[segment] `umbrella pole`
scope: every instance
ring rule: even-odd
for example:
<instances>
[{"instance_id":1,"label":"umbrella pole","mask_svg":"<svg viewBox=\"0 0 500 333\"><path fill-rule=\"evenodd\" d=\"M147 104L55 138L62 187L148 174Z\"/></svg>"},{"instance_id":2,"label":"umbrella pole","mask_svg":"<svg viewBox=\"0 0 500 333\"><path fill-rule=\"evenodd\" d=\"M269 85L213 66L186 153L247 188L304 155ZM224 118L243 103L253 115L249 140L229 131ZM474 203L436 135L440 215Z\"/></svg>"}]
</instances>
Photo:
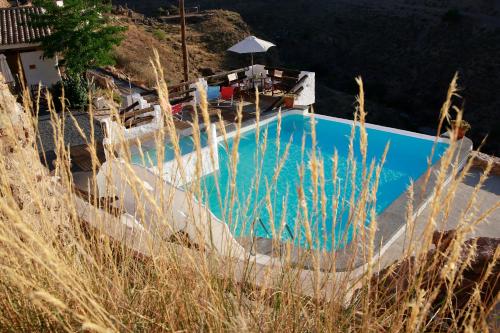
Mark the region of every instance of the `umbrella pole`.
<instances>
[{"instance_id":1,"label":"umbrella pole","mask_svg":"<svg viewBox=\"0 0 500 333\"><path fill-rule=\"evenodd\" d=\"M252 76L251 80L252 88L256 88L254 86L254 62L253 53L251 53L251 60L252 72Z\"/></svg>"},{"instance_id":2,"label":"umbrella pole","mask_svg":"<svg viewBox=\"0 0 500 333\"><path fill-rule=\"evenodd\" d=\"M184 0L180 0L179 3L179 8L181 24L181 36L182 48L183 62L184 78L184 82L188 82L189 80L189 73L188 52L186 40L186 22L185 15Z\"/></svg>"}]
</instances>

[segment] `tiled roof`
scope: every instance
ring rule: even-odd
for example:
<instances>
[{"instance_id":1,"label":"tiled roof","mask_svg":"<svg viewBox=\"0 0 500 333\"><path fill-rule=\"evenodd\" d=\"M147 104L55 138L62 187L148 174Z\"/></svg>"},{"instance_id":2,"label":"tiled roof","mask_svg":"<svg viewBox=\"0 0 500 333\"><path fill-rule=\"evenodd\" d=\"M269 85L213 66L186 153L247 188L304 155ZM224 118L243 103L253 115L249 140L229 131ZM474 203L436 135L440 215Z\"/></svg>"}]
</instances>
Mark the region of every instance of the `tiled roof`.
<instances>
[{"instance_id":1,"label":"tiled roof","mask_svg":"<svg viewBox=\"0 0 500 333\"><path fill-rule=\"evenodd\" d=\"M13 7L11 8L4 8L0 9L0 46L18 44L33 43L38 39L46 36L50 34L50 29L47 27L42 28L30 26L29 22L30 20L30 15L41 13L42 9L38 7Z\"/></svg>"}]
</instances>

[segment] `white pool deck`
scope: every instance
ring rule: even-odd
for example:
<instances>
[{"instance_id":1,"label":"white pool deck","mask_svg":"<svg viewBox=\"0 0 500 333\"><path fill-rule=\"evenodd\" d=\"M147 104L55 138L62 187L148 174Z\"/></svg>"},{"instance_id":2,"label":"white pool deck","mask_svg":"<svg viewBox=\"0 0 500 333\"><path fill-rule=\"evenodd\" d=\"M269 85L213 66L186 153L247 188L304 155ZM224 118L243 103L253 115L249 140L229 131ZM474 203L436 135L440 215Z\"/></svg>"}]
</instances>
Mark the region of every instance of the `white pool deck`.
<instances>
[{"instance_id":1,"label":"white pool deck","mask_svg":"<svg viewBox=\"0 0 500 333\"><path fill-rule=\"evenodd\" d=\"M496 205L496 209L490 216L490 217L476 227L474 232L467 236L468 238L481 237L485 237L500 238L500 176L490 176L479 191L477 197L477 202L473 211L475 216L479 216ZM453 201L451 213L445 221L446 224L437 229L443 231L453 229L457 226L460 216L470 199L474 189L484 171L474 168L469 173L467 177L459 184L455 199ZM405 241L406 234L403 234L395 240L389 249L380 257L380 269L401 258L405 251L407 245ZM428 206L418 217L415 224L415 235L416 245L423 232L429 213Z\"/></svg>"}]
</instances>

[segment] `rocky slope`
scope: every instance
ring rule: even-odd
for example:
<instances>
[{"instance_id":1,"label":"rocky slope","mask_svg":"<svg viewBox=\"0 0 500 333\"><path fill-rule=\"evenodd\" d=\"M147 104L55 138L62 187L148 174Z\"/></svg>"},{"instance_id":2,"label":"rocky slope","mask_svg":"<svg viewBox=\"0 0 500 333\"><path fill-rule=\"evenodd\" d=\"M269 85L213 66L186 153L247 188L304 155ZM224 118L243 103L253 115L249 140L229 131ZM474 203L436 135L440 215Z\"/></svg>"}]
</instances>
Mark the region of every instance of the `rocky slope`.
<instances>
[{"instance_id":1,"label":"rocky slope","mask_svg":"<svg viewBox=\"0 0 500 333\"><path fill-rule=\"evenodd\" d=\"M115 18L119 24L126 26L125 38L121 45L115 49L115 56L118 68L127 74L132 80L141 81L148 85L154 85L155 77L150 61L153 57L153 49L158 50L160 58L168 83L179 83L183 78L182 55L179 26L176 21L162 22L158 20L145 17L133 13L126 15L121 11L117 11ZM225 50L248 34L248 28L241 18L237 13L221 10L207 11L202 17L188 23L187 38L190 67L190 77L193 78L226 68L240 65L239 60L228 56Z\"/></svg>"}]
</instances>

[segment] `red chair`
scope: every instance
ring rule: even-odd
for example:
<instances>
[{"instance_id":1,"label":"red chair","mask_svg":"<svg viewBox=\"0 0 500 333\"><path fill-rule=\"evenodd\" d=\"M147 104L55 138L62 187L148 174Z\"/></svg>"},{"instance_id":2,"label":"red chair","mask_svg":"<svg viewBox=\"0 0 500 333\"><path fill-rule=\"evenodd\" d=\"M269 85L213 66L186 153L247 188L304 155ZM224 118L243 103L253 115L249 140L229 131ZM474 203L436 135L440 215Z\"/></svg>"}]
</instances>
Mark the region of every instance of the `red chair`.
<instances>
[{"instance_id":1,"label":"red chair","mask_svg":"<svg viewBox=\"0 0 500 333\"><path fill-rule=\"evenodd\" d=\"M172 105L171 108L172 115L177 115L181 113L183 109L183 103L179 103L179 104Z\"/></svg>"},{"instance_id":2,"label":"red chair","mask_svg":"<svg viewBox=\"0 0 500 333\"><path fill-rule=\"evenodd\" d=\"M220 97L217 104L219 107L221 102L229 102L232 107L234 101L235 87L231 86L227 86L229 87L221 87L221 90Z\"/></svg>"}]
</instances>

